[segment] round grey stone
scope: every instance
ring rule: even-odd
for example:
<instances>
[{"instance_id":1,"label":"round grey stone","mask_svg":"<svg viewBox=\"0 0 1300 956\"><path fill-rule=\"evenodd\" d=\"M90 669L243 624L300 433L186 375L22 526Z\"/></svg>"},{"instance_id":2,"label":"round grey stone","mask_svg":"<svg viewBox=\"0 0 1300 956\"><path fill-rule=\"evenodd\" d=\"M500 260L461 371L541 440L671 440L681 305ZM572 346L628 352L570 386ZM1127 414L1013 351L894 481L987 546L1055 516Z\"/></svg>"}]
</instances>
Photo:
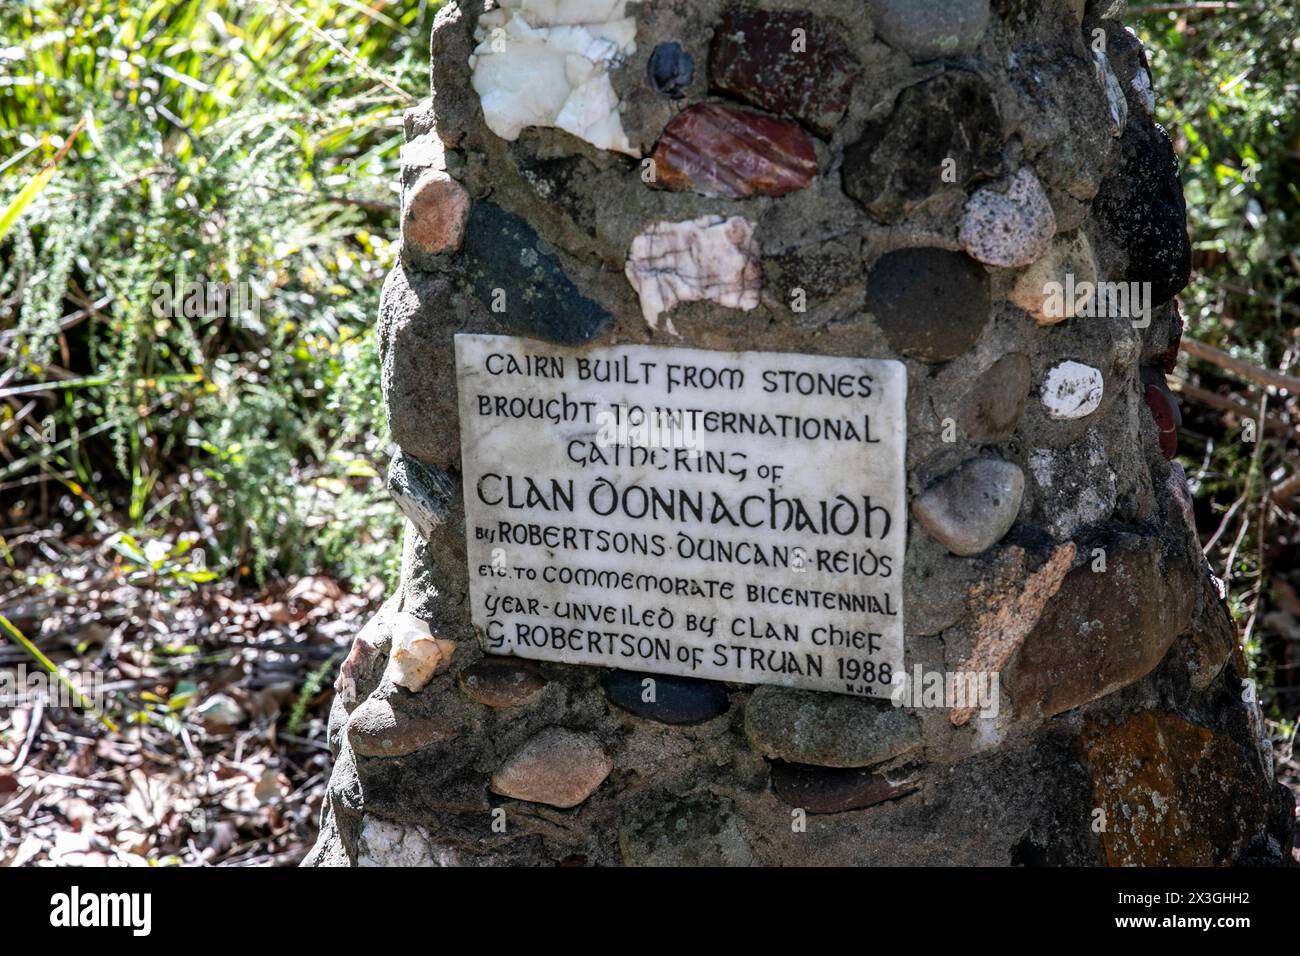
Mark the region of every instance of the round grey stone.
<instances>
[{"instance_id":1,"label":"round grey stone","mask_svg":"<svg viewBox=\"0 0 1300 956\"><path fill-rule=\"evenodd\" d=\"M872 0L870 6L876 31L887 44L906 53L916 61L969 53L976 48L987 26L990 12L988 0Z\"/></svg>"},{"instance_id":2,"label":"round grey stone","mask_svg":"<svg viewBox=\"0 0 1300 956\"><path fill-rule=\"evenodd\" d=\"M919 725L911 715L887 702L818 692L763 686L756 690L745 708L745 732L752 748L764 756L796 763L830 767L861 767L882 763L920 745Z\"/></svg>"},{"instance_id":3,"label":"round grey stone","mask_svg":"<svg viewBox=\"0 0 1300 956\"><path fill-rule=\"evenodd\" d=\"M982 553L1003 537L1012 526L1020 509L1024 488L1024 474L1018 465L996 459L978 459L966 464L915 499L912 506L912 514L929 534L952 553L961 556L970 556Z\"/></svg>"}]
</instances>

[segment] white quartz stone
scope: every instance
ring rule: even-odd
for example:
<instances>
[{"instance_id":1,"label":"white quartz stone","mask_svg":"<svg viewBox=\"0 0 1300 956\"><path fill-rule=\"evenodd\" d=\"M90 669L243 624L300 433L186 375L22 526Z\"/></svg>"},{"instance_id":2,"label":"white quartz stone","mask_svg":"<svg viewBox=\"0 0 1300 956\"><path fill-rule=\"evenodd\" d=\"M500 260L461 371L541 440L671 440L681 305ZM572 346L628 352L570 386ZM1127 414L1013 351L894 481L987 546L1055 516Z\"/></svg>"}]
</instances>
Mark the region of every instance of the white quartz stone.
<instances>
[{"instance_id":1,"label":"white quartz stone","mask_svg":"<svg viewBox=\"0 0 1300 956\"><path fill-rule=\"evenodd\" d=\"M1064 361L1051 368L1042 383L1040 397L1051 418L1059 420L1068 420L1081 418L1090 414L1099 406L1103 395L1103 377L1099 370L1085 364L1073 361Z\"/></svg>"},{"instance_id":2,"label":"white quartz stone","mask_svg":"<svg viewBox=\"0 0 1300 956\"><path fill-rule=\"evenodd\" d=\"M748 683L764 683L886 698L903 663L902 575L906 531L906 368L901 362L859 358L642 346L564 348L521 337L459 335L455 336L471 617L489 653ZM615 425L642 408L666 415L620 434Z\"/></svg>"},{"instance_id":3,"label":"white quartz stone","mask_svg":"<svg viewBox=\"0 0 1300 956\"><path fill-rule=\"evenodd\" d=\"M679 302L708 300L727 307L748 311L758 306L761 283L761 269L758 244L753 236L754 224L741 217L726 218L712 215L686 221L654 223L632 241L625 268L626 276L639 295L645 320L653 328L657 328L660 314L669 311ZM670 319L666 327L671 334L677 334Z\"/></svg>"},{"instance_id":4,"label":"white quartz stone","mask_svg":"<svg viewBox=\"0 0 1300 956\"><path fill-rule=\"evenodd\" d=\"M640 156L622 130L618 98L608 75L635 52L635 19L625 16L626 0L502 0L499 7L481 16L475 34L478 44L470 58L473 88L478 93L488 128L506 140L515 140L525 126L560 127L599 148Z\"/></svg>"},{"instance_id":5,"label":"white quartz stone","mask_svg":"<svg viewBox=\"0 0 1300 956\"><path fill-rule=\"evenodd\" d=\"M455 649L455 643L440 638L432 634L427 623L408 613L400 612L394 615L388 672L394 684L414 692L423 688L436 672L448 666Z\"/></svg>"},{"instance_id":6,"label":"white quartz stone","mask_svg":"<svg viewBox=\"0 0 1300 956\"><path fill-rule=\"evenodd\" d=\"M426 828L395 823L366 814L362 820L357 842L357 867L437 867L458 866L460 862L453 851L436 847Z\"/></svg>"}]
</instances>

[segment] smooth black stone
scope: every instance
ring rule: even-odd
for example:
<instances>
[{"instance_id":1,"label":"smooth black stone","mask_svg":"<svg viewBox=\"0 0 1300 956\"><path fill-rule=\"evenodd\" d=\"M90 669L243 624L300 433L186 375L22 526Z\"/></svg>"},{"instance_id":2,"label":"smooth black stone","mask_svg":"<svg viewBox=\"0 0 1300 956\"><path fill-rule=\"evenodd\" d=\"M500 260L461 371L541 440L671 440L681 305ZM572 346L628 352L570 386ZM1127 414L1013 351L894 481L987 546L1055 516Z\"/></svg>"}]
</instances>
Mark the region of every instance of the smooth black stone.
<instances>
[{"instance_id":1,"label":"smooth black stone","mask_svg":"<svg viewBox=\"0 0 1300 956\"><path fill-rule=\"evenodd\" d=\"M604 678L603 685L608 701L637 716L671 724L696 724L710 720L726 712L730 706L729 696L724 685L718 682L680 676L644 673L622 670L613 670ZM642 699L643 681L648 679L655 681L655 702L647 702Z\"/></svg>"},{"instance_id":2,"label":"smooth black stone","mask_svg":"<svg viewBox=\"0 0 1300 956\"><path fill-rule=\"evenodd\" d=\"M984 268L965 254L931 247L918 247L899 250L884 255L873 265L867 279L866 305L892 346L898 351L930 363L946 361L964 353L974 345L990 317L989 280Z\"/></svg>"},{"instance_id":3,"label":"smooth black stone","mask_svg":"<svg viewBox=\"0 0 1300 956\"><path fill-rule=\"evenodd\" d=\"M771 778L774 792L785 803L814 814L830 814L865 808L915 792L920 788L919 784L893 784L882 774L861 768L831 768L773 761L771 767Z\"/></svg>"},{"instance_id":4,"label":"smooth black stone","mask_svg":"<svg viewBox=\"0 0 1300 956\"><path fill-rule=\"evenodd\" d=\"M694 78L694 63L690 55L675 40L656 45L647 63L647 75L651 87L660 93L674 99L681 99Z\"/></svg>"},{"instance_id":5,"label":"smooth black stone","mask_svg":"<svg viewBox=\"0 0 1300 956\"><path fill-rule=\"evenodd\" d=\"M991 91L981 77L965 71L950 71L901 91L888 118L868 125L860 139L846 150L842 170L844 190L876 218L886 222L897 221L913 205L946 188L964 188L970 183L995 176L1001 168L1001 119ZM944 182L945 163L952 159L955 180Z\"/></svg>"},{"instance_id":6,"label":"smooth black stone","mask_svg":"<svg viewBox=\"0 0 1300 956\"><path fill-rule=\"evenodd\" d=\"M504 290L504 311L492 313L495 319L512 332L566 345L585 344L598 336L614 321L610 312L583 296L561 268L555 257L545 250L538 234L526 221L488 202L475 202L462 248L463 264L476 296L490 312L497 300L496 289Z\"/></svg>"},{"instance_id":7,"label":"smooth black stone","mask_svg":"<svg viewBox=\"0 0 1300 956\"><path fill-rule=\"evenodd\" d=\"M1179 175L1178 161L1167 133L1157 124L1141 124L1130 122L1121 140L1122 164L1118 173L1104 181L1092 208L1104 227L1129 254L1125 281L1151 283L1152 307L1158 307L1171 299L1188 284L1191 266L1190 244L1187 232L1185 206Z\"/></svg>"}]
</instances>

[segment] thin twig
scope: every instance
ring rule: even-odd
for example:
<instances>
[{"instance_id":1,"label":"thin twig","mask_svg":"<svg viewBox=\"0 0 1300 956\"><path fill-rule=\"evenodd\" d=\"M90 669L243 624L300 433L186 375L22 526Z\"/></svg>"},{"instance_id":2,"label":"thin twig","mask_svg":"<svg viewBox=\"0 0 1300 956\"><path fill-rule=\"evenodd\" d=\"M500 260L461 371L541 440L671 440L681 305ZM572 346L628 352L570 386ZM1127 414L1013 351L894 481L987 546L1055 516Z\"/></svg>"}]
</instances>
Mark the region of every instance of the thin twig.
<instances>
[{"instance_id":1,"label":"thin twig","mask_svg":"<svg viewBox=\"0 0 1300 956\"><path fill-rule=\"evenodd\" d=\"M1180 349L1190 355L1225 369L1258 384L1286 390L1293 394L1300 395L1300 378L1269 369L1237 358L1221 350L1186 336L1180 342Z\"/></svg>"}]
</instances>

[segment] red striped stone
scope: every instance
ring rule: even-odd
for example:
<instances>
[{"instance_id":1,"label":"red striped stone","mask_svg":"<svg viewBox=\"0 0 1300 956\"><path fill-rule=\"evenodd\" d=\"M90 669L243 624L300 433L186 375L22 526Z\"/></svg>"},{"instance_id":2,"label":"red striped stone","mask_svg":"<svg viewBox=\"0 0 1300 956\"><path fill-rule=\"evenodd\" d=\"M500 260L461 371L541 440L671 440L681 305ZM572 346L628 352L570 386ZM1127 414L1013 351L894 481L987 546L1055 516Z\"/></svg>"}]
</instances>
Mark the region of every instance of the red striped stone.
<instances>
[{"instance_id":1,"label":"red striped stone","mask_svg":"<svg viewBox=\"0 0 1300 956\"><path fill-rule=\"evenodd\" d=\"M653 154L655 186L676 191L693 190L709 197L744 198L753 195L780 196L806 187L817 173L816 155L810 138L796 123L706 103L686 109L668 124Z\"/></svg>"}]
</instances>

